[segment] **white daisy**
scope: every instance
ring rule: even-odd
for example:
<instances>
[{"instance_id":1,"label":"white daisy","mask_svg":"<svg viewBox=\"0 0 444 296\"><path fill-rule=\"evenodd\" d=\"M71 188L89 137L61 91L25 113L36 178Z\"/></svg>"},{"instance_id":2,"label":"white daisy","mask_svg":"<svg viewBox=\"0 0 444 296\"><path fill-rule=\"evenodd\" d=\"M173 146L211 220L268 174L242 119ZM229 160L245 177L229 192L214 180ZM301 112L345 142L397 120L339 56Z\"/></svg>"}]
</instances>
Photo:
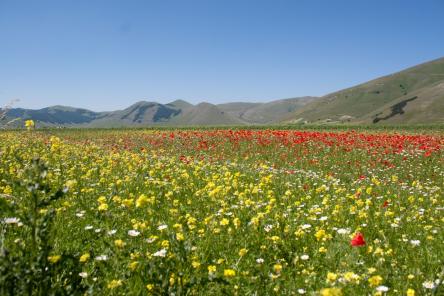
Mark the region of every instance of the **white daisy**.
<instances>
[{"instance_id":1,"label":"white daisy","mask_svg":"<svg viewBox=\"0 0 444 296\"><path fill-rule=\"evenodd\" d=\"M95 259L97 261L105 261L109 258L108 257L107 255L98 255L100 256L96 256Z\"/></svg>"},{"instance_id":2,"label":"white daisy","mask_svg":"<svg viewBox=\"0 0 444 296\"><path fill-rule=\"evenodd\" d=\"M158 257L165 257L167 252L167 250L166 249L162 249L158 251L153 254L153 256Z\"/></svg>"},{"instance_id":3,"label":"white daisy","mask_svg":"<svg viewBox=\"0 0 444 296\"><path fill-rule=\"evenodd\" d=\"M337 233L342 235L349 234L350 232L350 230L348 229L341 228L337 230Z\"/></svg>"},{"instance_id":4,"label":"white daisy","mask_svg":"<svg viewBox=\"0 0 444 296\"><path fill-rule=\"evenodd\" d=\"M136 230L129 230L128 233L129 236L135 237L140 235L140 232Z\"/></svg>"},{"instance_id":5,"label":"white daisy","mask_svg":"<svg viewBox=\"0 0 444 296\"><path fill-rule=\"evenodd\" d=\"M306 229L308 229L312 227L310 224L304 224L300 227L305 230Z\"/></svg>"},{"instance_id":6,"label":"white daisy","mask_svg":"<svg viewBox=\"0 0 444 296\"><path fill-rule=\"evenodd\" d=\"M434 289L436 286L434 282L430 281L425 281L427 282L423 282L422 286L427 289Z\"/></svg>"},{"instance_id":7,"label":"white daisy","mask_svg":"<svg viewBox=\"0 0 444 296\"><path fill-rule=\"evenodd\" d=\"M266 232L270 232L272 230L273 226L274 225L268 224L266 225L265 225L264 229Z\"/></svg>"},{"instance_id":8,"label":"white daisy","mask_svg":"<svg viewBox=\"0 0 444 296\"><path fill-rule=\"evenodd\" d=\"M420 240L410 240L410 243L414 246L419 246L420 244Z\"/></svg>"},{"instance_id":9,"label":"white daisy","mask_svg":"<svg viewBox=\"0 0 444 296\"><path fill-rule=\"evenodd\" d=\"M387 287L382 285L377 287L376 286L376 290L379 292L386 292L390 289Z\"/></svg>"},{"instance_id":10,"label":"white daisy","mask_svg":"<svg viewBox=\"0 0 444 296\"><path fill-rule=\"evenodd\" d=\"M118 231L114 229L107 232L107 234L111 236L112 235L113 235Z\"/></svg>"},{"instance_id":11,"label":"white daisy","mask_svg":"<svg viewBox=\"0 0 444 296\"><path fill-rule=\"evenodd\" d=\"M161 231L165 229L167 229L168 226L165 224L163 224L159 226L158 227L157 229Z\"/></svg>"},{"instance_id":12,"label":"white daisy","mask_svg":"<svg viewBox=\"0 0 444 296\"><path fill-rule=\"evenodd\" d=\"M20 219L15 217L8 217L10 218L5 218L4 221L5 224L18 224L20 223Z\"/></svg>"}]
</instances>

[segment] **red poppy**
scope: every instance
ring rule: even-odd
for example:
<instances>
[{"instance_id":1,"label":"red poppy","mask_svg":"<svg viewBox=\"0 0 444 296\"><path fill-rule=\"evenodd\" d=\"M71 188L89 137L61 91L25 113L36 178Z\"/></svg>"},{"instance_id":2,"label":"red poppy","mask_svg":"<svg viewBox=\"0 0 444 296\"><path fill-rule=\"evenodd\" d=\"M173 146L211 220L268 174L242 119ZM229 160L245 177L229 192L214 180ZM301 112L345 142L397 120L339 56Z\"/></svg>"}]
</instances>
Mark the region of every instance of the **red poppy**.
<instances>
[{"instance_id":1,"label":"red poppy","mask_svg":"<svg viewBox=\"0 0 444 296\"><path fill-rule=\"evenodd\" d=\"M388 207L389 203L388 201L385 201L382 206L382 208L384 208Z\"/></svg>"},{"instance_id":2,"label":"red poppy","mask_svg":"<svg viewBox=\"0 0 444 296\"><path fill-rule=\"evenodd\" d=\"M364 239L364 237L362 233L358 232L359 233L356 233L354 237L353 237L351 241L351 245L354 247L364 246L366 243Z\"/></svg>"}]
</instances>

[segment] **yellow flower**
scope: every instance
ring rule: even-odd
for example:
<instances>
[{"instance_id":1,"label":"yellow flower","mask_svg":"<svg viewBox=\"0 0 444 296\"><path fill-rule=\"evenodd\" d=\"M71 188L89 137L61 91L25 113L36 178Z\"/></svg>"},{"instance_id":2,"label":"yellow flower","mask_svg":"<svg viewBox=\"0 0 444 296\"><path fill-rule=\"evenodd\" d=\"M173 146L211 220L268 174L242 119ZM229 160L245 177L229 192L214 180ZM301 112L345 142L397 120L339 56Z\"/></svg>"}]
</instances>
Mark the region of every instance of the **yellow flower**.
<instances>
[{"instance_id":1,"label":"yellow flower","mask_svg":"<svg viewBox=\"0 0 444 296\"><path fill-rule=\"evenodd\" d=\"M368 281L371 287L375 287L380 285L383 280L382 276L376 275L371 277L368 280Z\"/></svg>"},{"instance_id":2,"label":"yellow flower","mask_svg":"<svg viewBox=\"0 0 444 296\"><path fill-rule=\"evenodd\" d=\"M247 254L248 250L245 248L241 248L243 249L240 249L239 253L238 253L240 257L242 257Z\"/></svg>"},{"instance_id":3,"label":"yellow flower","mask_svg":"<svg viewBox=\"0 0 444 296\"><path fill-rule=\"evenodd\" d=\"M98 210L101 211L107 211L108 209L108 205L105 203L103 203L99 205Z\"/></svg>"},{"instance_id":4,"label":"yellow flower","mask_svg":"<svg viewBox=\"0 0 444 296\"><path fill-rule=\"evenodd\" d=\"M147 284L146 287L148 291L152 291L154 289L154 285L152 284Z\"/></svg>"},{"instance_id":5,"label":"yellow flower","mask_svg":"<svg viewBox=\"0 0 444 296\"><path fill-rule=\"evenodd\" d=\"M138 199L136 201L136 206L137 208L142 207L150 202L149 201L149 200L147 196L143 194L141 195L140 195Z\"/></svg>"},{"instance_id":6,"label":"yellow flower","mask_svg":"<svg viewBox=\"0 0 444 296\"><path fill-rule=\"evenodd\" d=\"M134 201L134 200L129 198L127 199L122 200L121 204L122 203L125 207L131 207L133 205Z\"/></svg>"},{"instance_id":7,"label":"yellow flower","mask_svg":"<svg viewBox=\"0 0 444 296\"><path fill-rule=\"evenodd\" d=\"M322 229L318 230L315 234L315 236L318 241L323 239L326 235L326 234L325 230Z\"/></svg>"},{"instance_id":8,"label":"yellow flower","mask_svg":"<svg viewBox=\"0 0 444 296\"><path fill-rule=\"evenodd\" d=\"M281 239L280 238L279 236L273 236L272 235L271 240L276 243L277 242Z\"/></svg>"},{"instance_id":9,"label":"yellow flower","mask_svg":"<svg viewBox=\"0 0 444 296\"><path fill-rule=\"evenodd\" d=\"M90 258L90 254L88 253L83 254L80 258L79 261L79 262L83 263L89 260Z\"/></svg>"},{"instance_id":10,"label":"yellow flower","mask_svg":"<svg viewBox=\"0 0 444 296\"><path fill-rule=\"evenodd\" d=\"M178 232L177 234L176 232L176 239L179 241L183 241L185 238L183 234L183 233Z\"/></svg>"},{"instance_id":11,"label":"yellow flower","mask_svg":"<svg viewBox=\"0 0 444 296\"><path fill-rule=\"evenodd\" d=\"M241 223L239 218L234 218L233 220L233 224L234 224L236 229L239 228L239 227Z\"/></svg>"},{"instance_id":12,"label":"yellow flower","mask_svg":"<svg viewBox=\"0 0 444 296\"><path fill-rule=\"evenodd\" d=\"M54 264L58 262L61 258L61 256L59 255L55 255L51 256L48 256L48 261L49 259L50 263Z\"/></svg>"},{"instance_id":13,"label":"yellow flower","mask_svg":"<svg viewBox=\"0 0 444 296\"><path fill-rule=\"evenodd\" d=\"M217 268L215 267L217 266L211 265L210 265L207 267L208 271L209 274L213 274L215 273Z\"/></svg>"},{"instance_id":14,"label":"yellow flower","mask_svg":"<svg viewBox=\"0 0 444 296\"><path fill-rule=\"evenodd\" d=\"M231 269L225 269L224 272L224 276L227 277L234 277L236 274L235 270Z\"/></svg>"},{"instance_id":15,"label":"yellow flower","mask_svg":"<svg viewBox=\"0 0 444 296\"><path fill-rule=\"evenodd\" d=\"M358 283L360 278L359 275L356 274L352 272L346 272L343 276L346 281L349 282L353 282Z\"/></svg>"},{"instance_id":16,"label":"yellow flower","mask_svg":"<svg viewBox=\"0 0 444 296\"><path fill-rule=\"evenodd\" d=\"M327 282L335 282L338 276L337 274L330 272L328 272L327 275Z\"/></svg>"},{"instance_id":17,"label":"yellow flower","mask_svg":"<svg viewBox=\"0 0 444 296\"><path fill-rule=\"evenodd\" d=\"M119 239L114 241L115 246L119 248L123 248L126 244L123 240Z\"/></svg>"},{"instance_id":18,"label":"yellow flower","mask_svg":"<svg viewBox=\"0 0 444 296\"><path fill-rule=\"evenodd\" d=\"M280 273L282 269L282 265L278 263L279 264L275 264L273 267L273 268L276 273Z\"/></svg>"},{"instance_id":19,"label":"yellow flower","mask_svg":"<svg viewBox=\"0 0 444 296\"><path fill-rule=\"evenodd\" d=\"M105 196L101 196L97 199L98 203L102 204L105 203L106 203L106 197Z\"/></svg>"},{"instance_id":20,"label":"yellow flower","mask_svg":"<svg viewBox=\"0 0 444 296\"><path fill-rule=\"evenodd\" d=\"M415 296L415 290L410 288L406 291L406 295L409 296Z\"/></svg>"},{"instance_id":21,"label":"yellow flower","mask_svg":"<svg viewBox=\"0 0 444 296\"><path fill-rule=\"evenodd\" d=\"M134 271L137 267L139 263L138 261L134 261L130 263L129 266L130 270Z\"/></svg>"},{"instance_id":22,"label":"yellow flower","mask_svg":"<svg viewBox=\"0 0 444 296\"><path fill-rule=\"evenodd\" d=\"M341 296L343 295L341 289L339 288L325 288L321 290L320 293L321 296Z\"/></svg>"},{"instance_id":23,"label":"yellow flower","mask_svg":"<svg viewBox=\"0 0 444 296\"><path fill-rule=\"evenodd\" d=\"M162 248L169 248L169 244L170 245L168 240L163 240L161 243Z\"/></svg>"},{"instance_id":24,"label":"yellow flower","mask_svg":"<svg viewBox=\"0 0 444 296\"><path fill-rule=\"evenodd\" d=\"M74 187L77 183L77 181L75 180L68 180L65 184L65 185L68 189Z\"/></svg>"},{"instance_id":25,"label":"yellow flower","mask_svg":"<svg viewBox=\"0 0 444 296\"><path fill-rule=\"evenodd\" d=\"M192 264L193 268L197 269L198 268L199 268L201 264L199 264L201 263L197 261L193 261Z\"/></svg>"},{"instance_id":26,"label":"yellow flower","mask_svg":"<svg viewBox=\"0 0 444 296\"><path fill-rule=\"evenodd\" d=\"M26 120L25 123L25 127L29 130L33 129L35 126L35 124L33 120Z\"/></svg>"},{"instance_id":27,"label":"yellow flower","mask_svg":"<svg viewBox=\"0 0 444 296\"><path fill-rule=\"evenodd\" d=\"M226 218L224 218L220 221L220 225L223 226L225 226L229 224L230 221Z\"/></svg>"},{"instance_id":28,"label":"yellow flower","mask_svg":"<svg viewBox=\"0 0 444 296\"><path fill-rule=\"evenodd\" d=\"M112 280L112 281L108 283L107 287L110 289L112 289L122 286L122 281L120 280Z\"/></svg>"}]
</instances>

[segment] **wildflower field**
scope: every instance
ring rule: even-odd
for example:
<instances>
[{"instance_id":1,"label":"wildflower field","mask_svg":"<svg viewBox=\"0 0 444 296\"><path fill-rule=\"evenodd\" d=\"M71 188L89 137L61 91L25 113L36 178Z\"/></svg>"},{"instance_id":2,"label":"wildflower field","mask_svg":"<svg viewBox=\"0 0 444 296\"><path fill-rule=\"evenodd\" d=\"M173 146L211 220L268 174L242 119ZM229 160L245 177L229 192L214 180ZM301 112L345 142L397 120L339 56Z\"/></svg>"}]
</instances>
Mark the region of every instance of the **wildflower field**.
<instances>
[{"instance_id":1,"label":"wildflower field","mask_svg":"<svg viewBox=\"0 0 444 296\"><path fill-rule=\"evenodd\" d=\"M391 131L241 130L123 130L35 130L29 127L29 131L1 131L0 139L0 295L274 295L444 295L444 133L440 130Z\"/></svg>"}]
</instances>

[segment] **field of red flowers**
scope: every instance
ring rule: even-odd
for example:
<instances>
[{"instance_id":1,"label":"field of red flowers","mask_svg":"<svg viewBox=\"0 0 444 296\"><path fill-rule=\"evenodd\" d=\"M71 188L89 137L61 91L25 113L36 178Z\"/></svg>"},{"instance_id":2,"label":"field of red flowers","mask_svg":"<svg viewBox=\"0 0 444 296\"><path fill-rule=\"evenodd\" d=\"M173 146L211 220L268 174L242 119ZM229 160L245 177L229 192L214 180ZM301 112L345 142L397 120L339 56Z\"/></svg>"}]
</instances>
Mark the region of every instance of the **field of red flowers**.
<instances>
[{"instance_id":1,"label":"field of red flowers","mask_svg":"<svg viewBox=\"0 0 444 296\"><path fill-rule=\"evenodd\" d=\"M55 293L105 295L323 295L441 295L444 291L444 231L444 134L439 131L337 131L249 129L191 130L31 130L0 133L0 191L2 204L0 253L0 292L51 291Z\"/></svg>"}]
</instances>

